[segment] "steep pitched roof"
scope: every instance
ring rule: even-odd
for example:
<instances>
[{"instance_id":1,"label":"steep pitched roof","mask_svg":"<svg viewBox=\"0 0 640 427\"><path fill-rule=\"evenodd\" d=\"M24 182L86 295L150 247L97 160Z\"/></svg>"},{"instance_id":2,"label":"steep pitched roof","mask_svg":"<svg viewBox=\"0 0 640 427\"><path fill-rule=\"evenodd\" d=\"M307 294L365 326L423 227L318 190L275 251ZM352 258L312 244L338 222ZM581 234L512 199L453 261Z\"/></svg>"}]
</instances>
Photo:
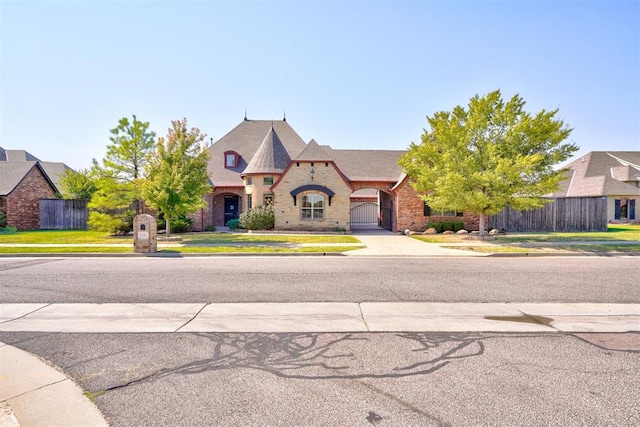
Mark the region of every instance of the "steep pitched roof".
<instances>
[{"instance_id":1,"label":"steep pitched roof","mask_svg":"<svg viewBox=\"0 0 640 427\"><path fill-rule=\"evenodd\" d=\"M331 161L333 160L330 153L331 148L327 146L324 148L319 145L313 138L307 145L305 149L297 156L295 157L294 161Z\"/></svg>"},{"instance_id":2,"label":"steep pitched roof","mask_svg":"<svg viewBox=\"0 0 640 427\"><path fill-rule=\"evenodd\" d=\"M635 196L640 195L640 151L615 152L593 151L577 159L565 166L568 170L566 174L567 179L560 183L560 190L553 194L554 197L619 196Z\"/></svg>"},{"instance_id":3,"label":"steep pitched roof","mask_svg":"<svg viewBox=\"0 0 640 427\"><path fill-rule=\"evenodd\" d=\"M51 181L39 162L33 161L14 161L10 162L6 161L0 161L0 196L7 196L14 190L33 168L38 168L42 173L45 178L55 191L57 191L56 187Z\"/></svg>"},{"instance_id":4,"label":"steep pitched roof","mask_svg":"<svg viewBox=\"0 0 640 427\"><path fill-rule=\"evenodd\" d=\"M244 170L242 175L257 173L282 173L291 162L291 158L279 137L273 127L272 127Z\"/></svg>"},{"instance_id":5,"label":"steep pitched roof","mask_svg":"<svg viewBox=\"0 0 640 427\"><path fill-rule=\"evenodd\" d=\"M0 161L22 162L29 161L41 161L31 154L24 150L6 150L0 147Z\"/></svg>"},{"instance_id":6,"label":"steep pitched roof","mask_svg":"<svg viewBox=\"0 0 640 427\"><path fill-rule=\"evenodd\" d=\"M272 128L272 126L290 158L297 156L305 147L305 143L286 121L256 120L245 120L221 138L210 147L210 160L207 168L210 179L215 186L243 186L241 175L245 170ZM240 158L236 168L224 168L224 153L228 151L233 151L239 154Z\"/></svg>"}]
</instances>

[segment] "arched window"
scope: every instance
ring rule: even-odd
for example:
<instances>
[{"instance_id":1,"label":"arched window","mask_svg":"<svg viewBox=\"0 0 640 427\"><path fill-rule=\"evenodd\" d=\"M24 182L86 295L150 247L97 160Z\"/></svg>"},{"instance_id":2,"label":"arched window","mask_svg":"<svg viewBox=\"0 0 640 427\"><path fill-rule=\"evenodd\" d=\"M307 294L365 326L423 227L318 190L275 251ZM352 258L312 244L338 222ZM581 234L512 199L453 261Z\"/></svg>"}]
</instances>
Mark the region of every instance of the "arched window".
<instances>
[{"instance_id":1,"label":"arched window","mask_svg":"<svg viewBox=\"0 0 640 427\"><path fill-rule=\"evenodd\" d=\"M324 219L324 211L325 201L324 196L316 194L307 194L302 197L301 210L301 216L303 220L320 220Z\"/></svg>"}]
</instances>

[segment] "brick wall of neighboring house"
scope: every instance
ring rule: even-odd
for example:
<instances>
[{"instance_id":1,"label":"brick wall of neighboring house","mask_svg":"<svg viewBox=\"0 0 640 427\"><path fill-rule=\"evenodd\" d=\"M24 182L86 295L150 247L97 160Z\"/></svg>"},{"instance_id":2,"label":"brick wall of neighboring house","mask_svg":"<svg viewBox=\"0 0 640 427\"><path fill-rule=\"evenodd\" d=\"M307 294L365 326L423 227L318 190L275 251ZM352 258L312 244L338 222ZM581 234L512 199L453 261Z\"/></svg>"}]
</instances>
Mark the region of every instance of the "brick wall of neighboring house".
<instances>
[{"instance_id":1,"label":"brick wall of neighboring house","mask_svg":"<svg viewBox=\"0 0 640 427\"><path fill-rule=\"evenodd\" d=\"M462 221L466 230L471 231L479 229L479 219L477 215L466 211L461 217L432 215L428 216L424 216L424 203L406 178L395 190L397 197L397 223L393 231L403 231L407 229L414 231L423 231L427 228L427 224L432 221Z\"/></svg>"},{"instance_id":2,"label":"brick wall of neighboring house","mask_svg":"<svg viewBox=\"0 0 640 427\"><path fill-rule=\"evenodd\" d=\"M191 224L190 231L203 231L211 228L215 226L213 219L213 193L208 193L203 197L206 203L206 207L199 209L195 212L188 215L192 222ZM224 209L224 204L221 208Z\"/></svg>"},{"instance_id":3,"label":"brick wall of neighboring house","mask_svg":"<svg viewBox=\"0 0 640 427\"><path fill-rule=\"evenodd\" d=\"M349 229L350 219L350 195L352 190L335 168L334 163L314 162L313 166L307 162L293 163L286 173L277 184L274 191L275 230L324 230ZM320 220L302 220L301 215L301 209L302 197L307 194L316 194L324 196L325 200L324 211L324 218ZM329 197L324 193L317 191L311 191L298 194L295 206L293 198L290 193L295 189L304 185L319 185L324 186L335 193L329 206ZM314 171L313 180L311 180L311 171L312 167Z\"/></svg>"},{"instance_id":4,"label":"brick wall of neighboring house","mask_svg":"<svg viewBox=\"0 0 640 427\"><path fill-rule=\"evenodd\" d=\"M40 199L54 198L56 193L38 167L33 167L13 191L7 197L7 225L16 227L19 230L32 230L39 229L39 204Z\"/></svg>"}]
</instances>

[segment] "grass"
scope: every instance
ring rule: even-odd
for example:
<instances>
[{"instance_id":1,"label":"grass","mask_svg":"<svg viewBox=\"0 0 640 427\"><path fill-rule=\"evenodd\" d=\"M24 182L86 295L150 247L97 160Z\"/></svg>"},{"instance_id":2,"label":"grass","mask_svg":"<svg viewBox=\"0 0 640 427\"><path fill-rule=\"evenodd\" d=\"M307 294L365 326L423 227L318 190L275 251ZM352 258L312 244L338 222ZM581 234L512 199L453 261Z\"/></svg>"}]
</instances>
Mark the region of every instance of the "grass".
<instances>
[{"instance_id":1,"label":"grass","mask_svg":"<svg viewBox=\"0 0 640 427\"><path fill-rule=\"evenodd\" d=\"M634 241L640 241L640 225L631 225L613 224L608 226L607 232L560 232L538 233L520 233L512 235L497 236L495 241L508 242L550 242L593 241L613 241L617 240Z\"/></svg>"},{"instance_id":2,"label":"grass","mask_svg":"<svg viewBox=\"0 0 640 427\"><path fill-rule=\"evenodd\" d=\"M358 239L345 235L292 235L209 233L189 233L185 234L173 235L171 240L166 242L176 246L165 247L163 237L160 236L158 249L160 253L311 253L342 252L359 248L352 246L339 246L342 244L359 243ZM132 253L133 237L110 237L103 232L76 230L38 230L4 234L0 235L0 244L14 244L19 246L0 246L0 253L8 254L27 253L52 253L56 254L85 253ZM73 245L92 244L101 246L34 247L22 246L33 244L62 244ZM305 243L311 243L315 246L307 247L298 246ZM323 246L323 244L331 244L336 246ZM115 245L129 245L125 247Z\"/></svg>"}]
</instances>

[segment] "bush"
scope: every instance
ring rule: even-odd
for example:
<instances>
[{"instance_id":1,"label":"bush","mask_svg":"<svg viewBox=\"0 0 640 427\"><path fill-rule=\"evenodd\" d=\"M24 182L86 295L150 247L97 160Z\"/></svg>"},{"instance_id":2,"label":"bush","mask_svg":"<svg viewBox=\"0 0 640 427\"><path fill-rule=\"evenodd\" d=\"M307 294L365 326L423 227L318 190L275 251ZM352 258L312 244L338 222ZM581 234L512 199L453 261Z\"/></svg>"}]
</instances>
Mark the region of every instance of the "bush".
<instances>
[{"instance_id":1,"label":"bush","mask_svg":"<svg viewBox=\"0 0 640 427\"><path fill-rule=\"evenodd\" d=\"M232 219L227 222L227 226L228 226L230 230L236 230L240 228L240 220L238 219Z\"/></svg>"},{"instance_id":2,"label":"bush","mask_svg":"<svg viewBox=\"0 0 640 427\"><path fill-rule=\"evenodd\" d=\"M108 232L108 233L120 235L130 233L133 229L133 221L136 214L134 210L128 210L115 214L109 214L104 212L92 211L89 212L89 217L88 224L90 229Z\"/></svg>"},{"instance_id":3,"label":"bush","mask_svg":"<svg viewBox=\"0 0 640 427\"><path fill-rule=\"evenodd\" d=\"M441 233L443 231L442 226L442 222L438 222L432 221L427 224L427 228L431 228L435 229L437 233Z\"/></svg>"},{"instance_id":4,"label":"bush","mask_svg":"<svg viewBox=\"0 0 640 427\"><path fill-rule=\"evenodd\" d=\"M0 229L2 229L6 227L7 225L7 220L5 214L2 212L0 212Z\"/></svg>"},{"instance_id":5,"label":"bush","mask_svg":"<svg viewBox=\"0 0 640 427\"><path fill-rule=\"evenodd\" d=\"M427 224L427 228L433 228L439 233L446 231L452 231L456 232L464 228L464 223L461 221L432 221Z\"/></svg>"},{"instance_id":6,"label":"bush","mask_svg":"<svg viewBox=\"0 0 640 427\"><path fill-rule=\"evenodd\" d=\"M170 224L170 233L184 233L188 231L192 223L192 219L189 217L180 217L175 219L171 219ZM166 229L166 222L165 217L161 215L157 220L157 227L158 231Z\"/></svg>"},{"instance_id":7,"label":"bush","mask_svg":"<svg viewBox=\"0 0 640 427\"><path fill-rule=\"evenodd\" d=\"M464 223L461 221L454 221L453 224L453 231L456 232L463 229L464 227Z\"/></svg>"},{"instance_id":8,"label":"bush","mask_svg":"<svg viewBox=\"0 0 640 427\"><path fill-rule=\"evenodd\" d=\"M269 230L274 228L275 222L275 217L272 205L259 205L250 209L249 209L241 214L239 219L241 227L242 227L248 230Z\"/></svg>"}]
</instances>

